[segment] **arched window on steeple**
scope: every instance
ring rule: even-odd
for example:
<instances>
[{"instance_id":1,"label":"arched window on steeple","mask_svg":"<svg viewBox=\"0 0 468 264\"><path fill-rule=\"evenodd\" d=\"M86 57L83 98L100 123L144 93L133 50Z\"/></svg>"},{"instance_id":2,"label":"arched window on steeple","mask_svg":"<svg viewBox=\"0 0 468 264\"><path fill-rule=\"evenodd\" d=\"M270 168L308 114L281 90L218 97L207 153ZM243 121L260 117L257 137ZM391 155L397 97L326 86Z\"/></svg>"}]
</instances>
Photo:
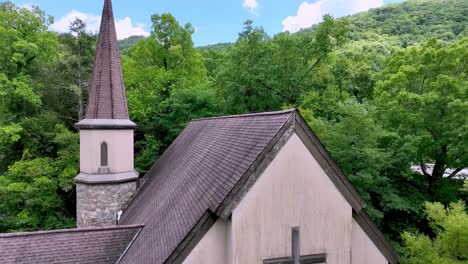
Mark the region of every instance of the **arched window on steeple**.
<instances>
[{"instance_id":1,"label":"arched window on steeple","mask_svg":"<svg viewBox=\"0 0 468 264\"><path fill-rule=\"evenodd\" d=\"M100 163L101 167L107 167L108 165L108 146L106 142L102 142L104 143L101 143L101 147L100 149L101 153L100 158L101 158L101 162Z\"/></svg>"}]
</instances>

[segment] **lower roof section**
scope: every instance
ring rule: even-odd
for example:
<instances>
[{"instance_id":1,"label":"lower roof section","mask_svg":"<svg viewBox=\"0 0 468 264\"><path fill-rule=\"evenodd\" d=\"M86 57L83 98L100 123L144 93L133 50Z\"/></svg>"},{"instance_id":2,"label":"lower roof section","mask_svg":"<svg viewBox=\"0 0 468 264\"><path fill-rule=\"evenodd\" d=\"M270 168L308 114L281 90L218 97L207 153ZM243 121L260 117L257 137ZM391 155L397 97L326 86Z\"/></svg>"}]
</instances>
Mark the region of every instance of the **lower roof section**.
<instances>
[{"instance_id":1,"label":"lower roof section","mask_svg":"<svg viewBox=\"0 0 468 264\"><path fill-rule=\"evenodd\" d=\"M57 263L89 264L94 263L99 264L116 263L131 243L138 235L144 226L141 225L134 225L130 226L119 226L81 229L71 229L20 233L0 234L0 263L4 264Z\"/></svg>"}]
</instances>

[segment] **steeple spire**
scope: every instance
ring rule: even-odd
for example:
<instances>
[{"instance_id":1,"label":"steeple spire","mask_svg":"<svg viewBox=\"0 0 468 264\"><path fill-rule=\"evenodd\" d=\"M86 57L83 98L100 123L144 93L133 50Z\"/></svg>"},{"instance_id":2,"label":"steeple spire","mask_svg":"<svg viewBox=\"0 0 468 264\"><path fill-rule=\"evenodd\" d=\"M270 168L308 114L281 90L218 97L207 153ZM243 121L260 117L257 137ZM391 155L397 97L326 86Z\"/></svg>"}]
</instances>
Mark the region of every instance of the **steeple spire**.
<instances>
[{"instance_id":1,"label":"steeple spire","mask_svg":"<svg viewBox=\"0 0 468 264\"><path fill-rule=\"evenodd\" d=\"M99 36L96 53L96 59L94 67L93 78L89 96L86 115L85 119L129 119L128 109L122 75L121 65L117 41L117 37L111 0L105 0L101 23Z\"/></svg>"},{"instance_id":2,"label":"steeple spire","mask_svg":"<svg viewBox=\"0 0 468 264\"><path fill-rule=\"evenodd\" d=\"M136 191L138 177L138 173L134 168L134 131L136 124L129 120L128 111L123 81L111 0L105 0L96 54L92 84L90 90L86 118L80 121L76 126L80 131L80 174L75 177L77 198L77 227L108 226L115 225L118 212L123 209L125 205Z\"/></svg>"}]
</instances>

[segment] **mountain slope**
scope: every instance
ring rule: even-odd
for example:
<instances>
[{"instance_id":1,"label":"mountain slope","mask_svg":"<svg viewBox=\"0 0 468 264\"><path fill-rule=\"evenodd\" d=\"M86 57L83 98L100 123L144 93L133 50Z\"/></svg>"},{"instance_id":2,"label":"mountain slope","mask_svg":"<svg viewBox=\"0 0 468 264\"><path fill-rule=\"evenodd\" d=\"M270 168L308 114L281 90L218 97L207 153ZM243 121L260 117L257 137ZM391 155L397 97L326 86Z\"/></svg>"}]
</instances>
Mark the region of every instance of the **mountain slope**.
<instances>
[{"instance_id":1,"label":"mountain slope","mask_svg":"<svg viewBox=\"0 0 468 264\"><path fill-rule=\"evenodd\" d=\"M411 0L402 3L390 4L380 8L374 9L361 13L349 17L351 38L355 40L365 38L371 33L384 34L391 36L398 36L410 44L427 40L431 38L437 38L441 40L450 41L462 38L468 36L468 1L464 0Z\"/></svg>"},{"instance_id":2,"label":"mountain slope","mask_svg":"<svg viewBox=\"0 0 468 264\"><path fill-rule=\"evenodd\" d=\"M118 41L119 49L120 53L122 54L132 46L138 42L140 40L146 38L143 36L131 36L131 37L121 40Z\"/></svg>"}]
</instances>

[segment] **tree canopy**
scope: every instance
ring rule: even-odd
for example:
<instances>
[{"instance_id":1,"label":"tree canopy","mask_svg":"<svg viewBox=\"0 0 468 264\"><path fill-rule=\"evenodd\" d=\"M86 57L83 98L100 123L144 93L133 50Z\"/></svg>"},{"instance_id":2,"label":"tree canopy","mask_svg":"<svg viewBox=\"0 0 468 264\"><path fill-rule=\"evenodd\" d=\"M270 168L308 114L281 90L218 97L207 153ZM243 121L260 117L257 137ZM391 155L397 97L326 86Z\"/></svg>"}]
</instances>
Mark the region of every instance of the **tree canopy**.
<instances>
[{"instance_id":1,"label":"tree canopy","mask_svg":"<svg viewBox=\"0 0 468 264\"><path fill-rule=\"evenodd\" d=\"M461 201L452 203L446 209L442 203L425 203L425 211L432 230L435 233L433 238L423 234L412 234L406 231L403 236L406 247L404 251L407 263L412 264L422 263L449 264L466 263L468 260L468 216L466 212L466 206L464 202Z\"/></svg>"}]
</instances>

